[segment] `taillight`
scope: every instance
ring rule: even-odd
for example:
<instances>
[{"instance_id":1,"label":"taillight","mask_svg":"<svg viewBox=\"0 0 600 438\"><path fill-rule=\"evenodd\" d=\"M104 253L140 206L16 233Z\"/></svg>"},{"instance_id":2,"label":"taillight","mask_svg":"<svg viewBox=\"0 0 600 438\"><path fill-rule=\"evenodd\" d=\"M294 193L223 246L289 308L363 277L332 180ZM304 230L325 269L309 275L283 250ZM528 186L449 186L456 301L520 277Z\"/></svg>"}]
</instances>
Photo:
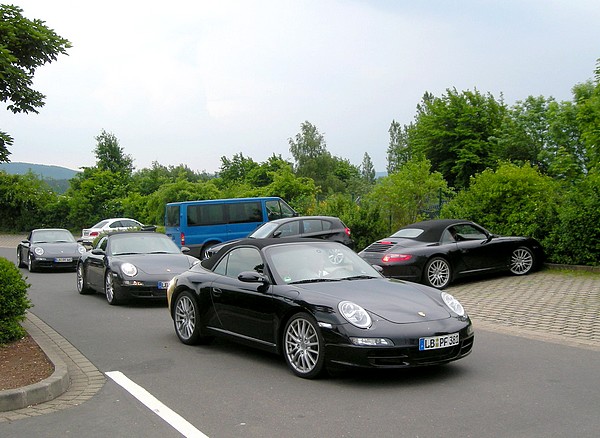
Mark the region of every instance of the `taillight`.
<instances>
[{"instance_id":1,"label":"taillight","mask_svg":"<svg viewBox=\"0 0 600 438\"><path fill-rule=\"evenodd\" d=\"M91 232L90 232L89 236L91 237L95 237L99 235L99 232L95 231Z\"/></svg>"},{"instance_id":2,"label":"taillight","mask_svg":"<svg viewBox=\"0 0 600 438\"><path fill-rule=\"evenodd\" d=\"M180 238L181 246L184 246L185 244L185 235L182 231L180 234Z\"/></svg>"},{"instance_id":3,"label":"taillight","mask_svg":"<svg viewBox=\"0 0 600 438\"><path fill-rule=\"evenodd\" d=\"M346 232L347 236L350 236L351 232L349 228L347 226L345 229L345 234Z\"/></svg>"},{"instance_id":4,"label":"taillight","mask_svg":"<svg viewBox=\"0 0 600 438\"><path fill-rule=\"evenodd\" d=\"M382 257L382 261L385 262L401 262L410 260L413 256L409 254L397 254L391 253L393 254L387 254Z\"/></svg>"}]
</instances>

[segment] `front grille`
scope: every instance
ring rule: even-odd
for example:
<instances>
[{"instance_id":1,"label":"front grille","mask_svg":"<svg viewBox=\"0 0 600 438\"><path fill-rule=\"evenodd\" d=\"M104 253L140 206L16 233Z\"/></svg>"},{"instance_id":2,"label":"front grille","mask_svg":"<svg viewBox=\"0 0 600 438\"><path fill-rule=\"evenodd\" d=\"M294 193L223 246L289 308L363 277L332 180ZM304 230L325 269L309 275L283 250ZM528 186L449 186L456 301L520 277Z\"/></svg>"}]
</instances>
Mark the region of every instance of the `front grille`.
<instances>
[{"instance_id":1,"label":"front grille","mask_svg":"<svg viewBox=\"0 0 600 438\"><path fill-rule=\"evenodd\" d=\"M448 362L461 357L469 353L473 345L473 338L469 338L459 345L447 348L433 350L421 351L414 347L374 351L368 357L368 361L372 367L408 367L422 365L429 365Z\"/></svg>"}]
</instances>

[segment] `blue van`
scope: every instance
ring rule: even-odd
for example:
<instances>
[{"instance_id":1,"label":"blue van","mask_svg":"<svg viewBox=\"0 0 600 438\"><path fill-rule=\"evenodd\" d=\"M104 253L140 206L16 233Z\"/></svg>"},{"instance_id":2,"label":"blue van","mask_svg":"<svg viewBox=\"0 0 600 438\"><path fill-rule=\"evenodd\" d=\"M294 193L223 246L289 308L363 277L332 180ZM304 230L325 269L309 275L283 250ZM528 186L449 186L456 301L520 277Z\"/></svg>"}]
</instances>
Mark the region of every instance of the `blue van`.
<instances>
[{"instance_id":1,"label":"blue van","mask_svg":"<svg viewBox=\"0 0 600 438\"><path fill-rule=\"evenodd\" d=\"M190 254L200 258L204 257L206 249L214 244L245 237L256 228L264 223L274 219L297 216L296 212L284 201L277 197L258 197L256 198L240 198L175 202L166 204L165 221L166 233L176 244L190 248Z\"/></svg>"}]
</instances>

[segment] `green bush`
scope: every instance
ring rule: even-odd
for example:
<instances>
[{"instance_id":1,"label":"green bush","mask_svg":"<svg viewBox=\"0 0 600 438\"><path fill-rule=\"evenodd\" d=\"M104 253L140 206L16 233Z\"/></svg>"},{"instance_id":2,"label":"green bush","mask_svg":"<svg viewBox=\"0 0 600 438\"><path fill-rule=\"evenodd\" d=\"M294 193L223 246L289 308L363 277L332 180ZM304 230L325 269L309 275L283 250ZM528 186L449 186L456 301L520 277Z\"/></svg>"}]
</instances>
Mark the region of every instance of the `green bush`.
<instances>
[{"instance_id":1,"label":"green bush","mask_svg":"<svg viewBox=\"0 0 600 438\"><path fill-rule=\"evenodd\" d=\"M23 337L26 333L19 323L25 319L25 311L32 306L27 296L27 290L30 285L26 283L22 276L20 271L13 263L6 259L0 257L0 344L8 343Z\"/></svg>"}]
</instances>

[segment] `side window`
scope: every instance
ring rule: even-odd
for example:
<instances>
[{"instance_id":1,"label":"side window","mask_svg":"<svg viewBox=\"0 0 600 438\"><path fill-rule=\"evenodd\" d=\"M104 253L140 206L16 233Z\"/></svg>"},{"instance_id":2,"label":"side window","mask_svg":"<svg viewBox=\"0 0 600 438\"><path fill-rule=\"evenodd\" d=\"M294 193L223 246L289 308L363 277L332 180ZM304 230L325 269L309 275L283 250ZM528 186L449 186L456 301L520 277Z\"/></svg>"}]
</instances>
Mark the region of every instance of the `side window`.
<instances>
[{"instance_id":1,"label":"side window","mask_svg":"<svg viewBox=\"0 0 600 438\"><path fill-rule=\"evenodd\" d=\"M444 231L442 235L441 242L442 243L451 243L456 242L456 232L453 228L449 228Z\"/></svg>"},{"instance_id":2,"label":"side window","mask_svg":"<svg viewBox=\"0 0 600 438\"><path fill-rule=\"evenodd\" d=\"M135 228L139 227L137 226L139 225L135 222L130 220L124 220L126 221L121 221L122 227Z\"/></svg>"},{"instance_id":3,"label":"side window","mask_svg":"<svg viewBox=\"0 0 600 438\"><path fill-rule=\"evenodd\" d=\"M109 239L105 236L98 242L97 247L98 248L103 250L106 251L108 240Z\"/></svg>"},{"instance_id":4,"label":"side window","mask_svg":"<svg viewBox=\"0 0 600 438\"><path fill-rule=\"evenodd\" d=\"M250 271L263 272L264 265L259 251L254 248L237 248L229 253L226 257L222 259L213 271L219 274L234 278L237 278L240 273L246 271Z\"/></svg>"},{"instance_id":5,"label":"side window","mask_svg":"<svg viewBox=\"0 0 600 438\"><path fill-rule=\"evenodd\" d=\"M166 223L165 225L169 227L178 227L180 224L180 206L178 205L174 205L170 206L167 206L166 211Z\"/></svg>"},{"instance_id":6,"label":"side window","mask_svg":"<svg viewBox=\"0 0 600 438\"><path fill-rule=\"evenodd\" d=\"M113 222L113 223L109 225L109 228L115 228L122 227L121 221L117 221Z\"/></svg>"},{"instance_id":7,"label":"side window","mask_svg":"<svg viewBox=\"0 0 600 438\"><path fill-rule=\"evenodd\" d=\"M487 236L479 229L469 224L462 225L457 225L453 228L456 230L456 236L455 236L457 240L481 240L486 239Z\"/></svg>"},{"instance_id":8,"label":"side window","mask_svg":"<svg viewBox=\"0 0 600 438\"><path fill-rule=\"evenodd\" d=\"M321 222L322 226L322 229L326 231L331 230L333 228L333 224L331 222L327 221L323 221Z\"/></svg>"},{"instance_id":9,"label":"side window","mask_svg":"<svg viewBox=\"0 0 600 438\"><path fill-rule=\"evenodd\" d=\"M261 207L260 202L244 202L242 203L237 203L227 204L228 210L229 223L239 223L258 222L262 222L262 218Z\"/></svg>"},{"instance_id":10,"label":"side window","mask_svg":"<svg viewBox=\"0 0 600 438\"><path fill-rule=\"evenodd\" d=\"M223 204L208 204L206 205L188 205L187 212L187 220L189 226L225 224Z\"/></svg>"},{"instance_id":11,"label":"side window","mask_svg":"<svg viewBox=\"0 0 600 438\"><path fill-rule=\"evenodd\" d=\"M305 234L310 233L318 232L323 230L322 224L322 220L309 219L303 221L303 227L304 231L303 231Z\"/></svg>"},{"instance_id":12,"label":"side window","mask_svg":"<svg viewBox=\"0 0 600 438\"><path fill-rule=\"evenodd\" d=\"M281 225L277 231L279 231L282 233L278 236L281 237L295 236L300 234L299 227L300 221L292 221Z\"/></svg>"},{"instance_id":13,"label":"side window","mask_svg":"<svg viewBox=\"0 0 600 438\"><path fill-rule=\"evenodd\" d=\"M265 204L268 216L268 220L273 220L281 218L282 216L281 208L279 202L275 200L269 200L265 202Z\"/></svg>"}]
</instances>

